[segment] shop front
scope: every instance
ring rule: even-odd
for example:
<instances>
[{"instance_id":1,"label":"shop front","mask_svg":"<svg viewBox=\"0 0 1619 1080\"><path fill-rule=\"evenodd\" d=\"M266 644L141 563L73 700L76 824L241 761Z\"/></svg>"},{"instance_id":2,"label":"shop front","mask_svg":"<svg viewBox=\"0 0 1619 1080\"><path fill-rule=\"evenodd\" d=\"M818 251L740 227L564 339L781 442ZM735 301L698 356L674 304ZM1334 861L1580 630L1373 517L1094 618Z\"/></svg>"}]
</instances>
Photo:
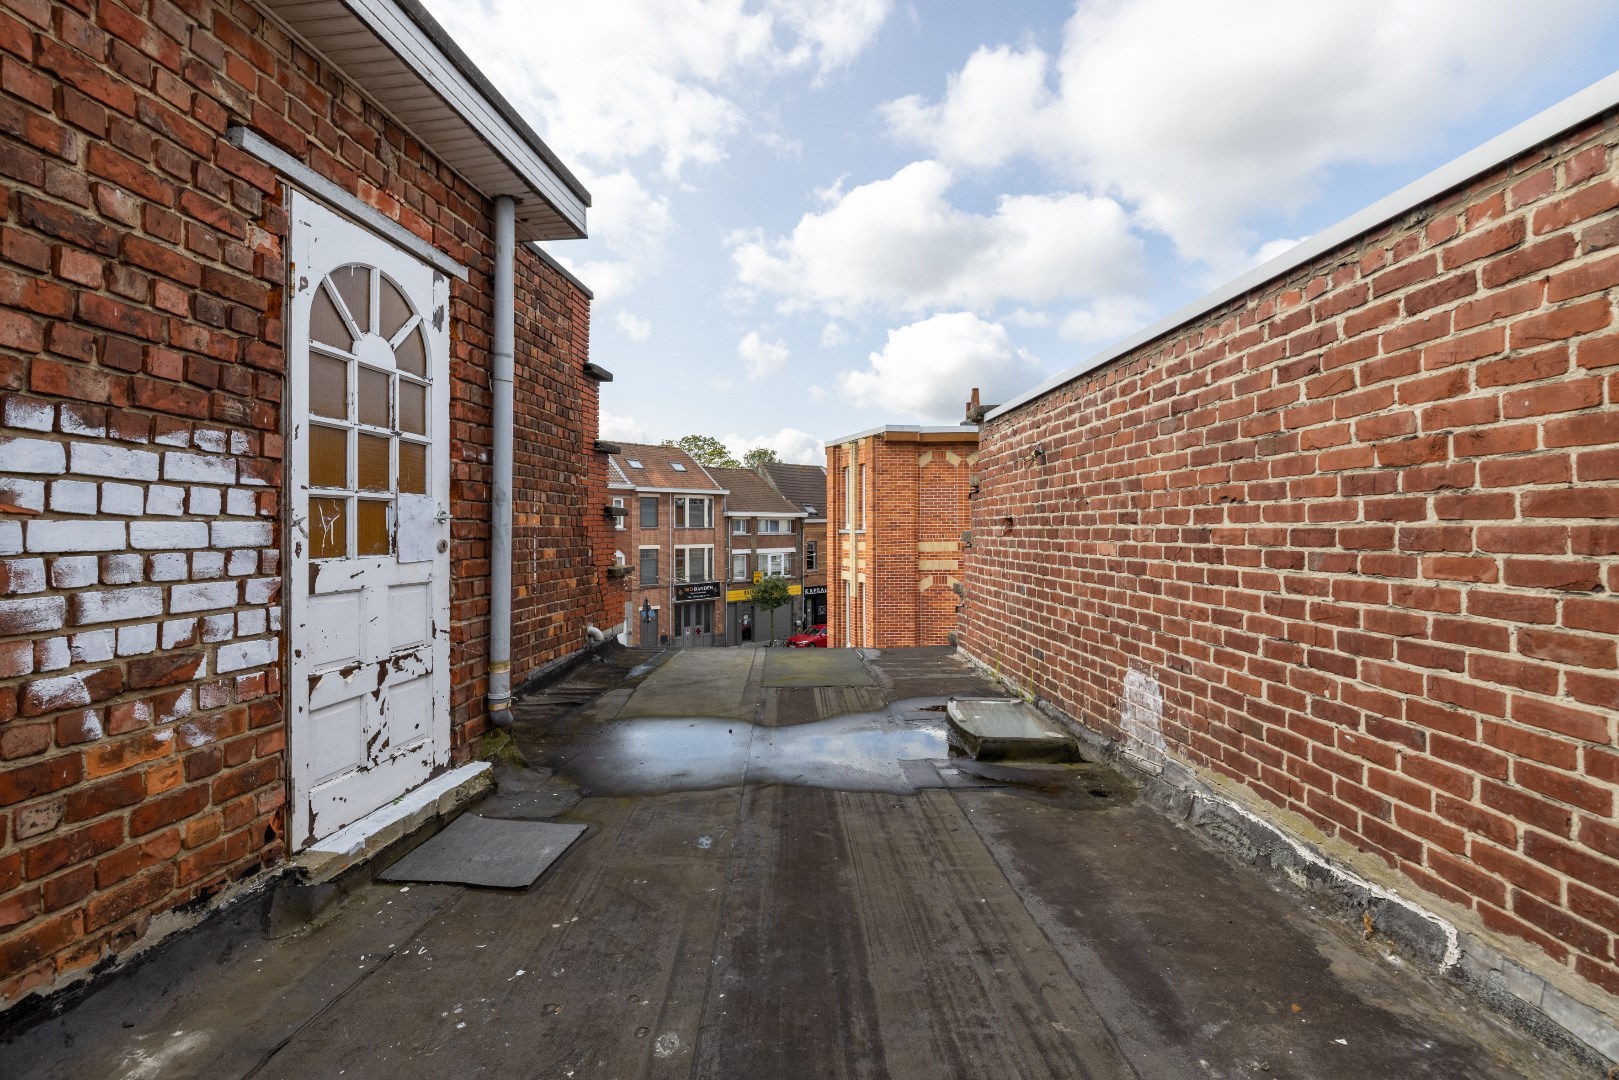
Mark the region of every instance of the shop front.
<instances>
[{"instance_id":1,"label":"shop front","mask_svg":"<svg viewBox=\"0 0 1619 1080\"><path fill-rule=\"evenodd\" d=\"M711 646L714 642L714 627L716 603L722 596L722 587L718 581L674 585L673 644L680 647Z\"/></svg>"}]
</instances>

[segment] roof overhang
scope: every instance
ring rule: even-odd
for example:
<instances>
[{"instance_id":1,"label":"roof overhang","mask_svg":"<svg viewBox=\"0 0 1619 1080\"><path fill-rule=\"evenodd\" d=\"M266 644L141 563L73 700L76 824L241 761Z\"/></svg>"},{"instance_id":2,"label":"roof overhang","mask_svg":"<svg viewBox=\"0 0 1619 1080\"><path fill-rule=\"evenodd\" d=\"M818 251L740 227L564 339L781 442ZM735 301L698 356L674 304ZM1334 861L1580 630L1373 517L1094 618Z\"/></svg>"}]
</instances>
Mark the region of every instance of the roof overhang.
<instances>
[{"instance_id":1,"label":"roof overhang","mask_svg":"<svg viewBox=\"0 0 1619 1080\"><path fill-rule=\"evenodd\" d=\"M826 441L826 445L830 446L848 443L875 436L879 436L890 442L978 442L979 434L976 428L932 426L890 425L870 429Z\"/></svg>"},{"instance_id":2,"label":"roof overhang","mask_svg":"<svg viewBox=\"0 0 1619 1080\"><path fill-rule=\"evenodd\" d=\"M524 241L584 238L589 193L416 0L256 0L314 52L355 83L382 110L486 197L510 196L515 202L517 239Z\"/></svg>"}]
</instances>

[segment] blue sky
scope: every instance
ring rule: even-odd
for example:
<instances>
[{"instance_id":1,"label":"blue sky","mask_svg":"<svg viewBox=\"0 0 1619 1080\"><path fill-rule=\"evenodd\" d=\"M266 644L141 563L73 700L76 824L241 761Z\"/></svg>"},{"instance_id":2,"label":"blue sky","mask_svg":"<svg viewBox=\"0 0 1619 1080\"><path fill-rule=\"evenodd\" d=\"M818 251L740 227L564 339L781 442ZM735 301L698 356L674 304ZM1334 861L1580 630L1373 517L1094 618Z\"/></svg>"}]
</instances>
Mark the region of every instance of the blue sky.
<instances>
[{"instance_id":1,"label":"blue sky","mask_svg":"<svg viewBox=\"0 0 1619 1080\"><path fill-rule=\"evenodd\" d=\"M787 460L820 461L820 441L887 423L956 423L971 385L995 402L1028 388L1611 72L1619 55L1619 6L1602 0L1118 0L926 4L868 0L425 0L429 8L592 191L591 240L548 245L595 293L591 358L617 374L603 393L603 435L650 442L697 432L722 438L737 451L768 444Z\"/></svg>"}]
</instances>

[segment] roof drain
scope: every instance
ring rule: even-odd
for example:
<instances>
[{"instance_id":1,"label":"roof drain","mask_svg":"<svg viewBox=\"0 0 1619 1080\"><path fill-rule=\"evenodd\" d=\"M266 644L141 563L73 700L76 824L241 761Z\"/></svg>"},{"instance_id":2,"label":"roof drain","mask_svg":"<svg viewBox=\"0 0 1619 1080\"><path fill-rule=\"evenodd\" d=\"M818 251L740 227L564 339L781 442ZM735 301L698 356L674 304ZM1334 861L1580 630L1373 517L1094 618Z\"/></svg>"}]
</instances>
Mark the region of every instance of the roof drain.
<instances>
[{"instance_id":1,"label":"roof drain","mask_svg":"<svg viewBox=\"0 0 1619 1080\"><path fill-rule=\"evenodd\" d=\"M499 196L494 203L495 242L492 399L493 409L493 472L491 516L490 622L487 707L494 727L504 730L511 727L511 606L513 511L513 416L515 296L515 202L508 196Z\"/></svg>"}]
</instances>

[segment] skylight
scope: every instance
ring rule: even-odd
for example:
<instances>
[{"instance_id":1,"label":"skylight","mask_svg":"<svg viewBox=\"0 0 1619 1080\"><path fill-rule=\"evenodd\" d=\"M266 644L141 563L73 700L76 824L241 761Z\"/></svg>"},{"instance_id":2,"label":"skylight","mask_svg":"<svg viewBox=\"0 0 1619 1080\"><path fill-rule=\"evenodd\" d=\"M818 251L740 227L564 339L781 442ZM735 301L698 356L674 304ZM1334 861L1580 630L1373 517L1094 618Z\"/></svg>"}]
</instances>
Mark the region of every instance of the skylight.
<instances>
[{"instance_id":1,"label":"skylight","mask_svg":"<svg viewBox=\"0 0 1619 1080\"><path fill-rule=\"evenodd\" d=\"M678 462L671 462L671 467L674 471L681 472L687 471L684 465Z\"/></svg>"},{"instance_id":2,"label":"skylight","mask_svg":"<svg viewBox=\"0 0 1619 1080\"><path fill-rule=\"evenodd\" d=\"M634 469L640 470L644 468L641 462L635 459L627 459L627 462L630 467Z\"/></svg>"}]
</instances>

